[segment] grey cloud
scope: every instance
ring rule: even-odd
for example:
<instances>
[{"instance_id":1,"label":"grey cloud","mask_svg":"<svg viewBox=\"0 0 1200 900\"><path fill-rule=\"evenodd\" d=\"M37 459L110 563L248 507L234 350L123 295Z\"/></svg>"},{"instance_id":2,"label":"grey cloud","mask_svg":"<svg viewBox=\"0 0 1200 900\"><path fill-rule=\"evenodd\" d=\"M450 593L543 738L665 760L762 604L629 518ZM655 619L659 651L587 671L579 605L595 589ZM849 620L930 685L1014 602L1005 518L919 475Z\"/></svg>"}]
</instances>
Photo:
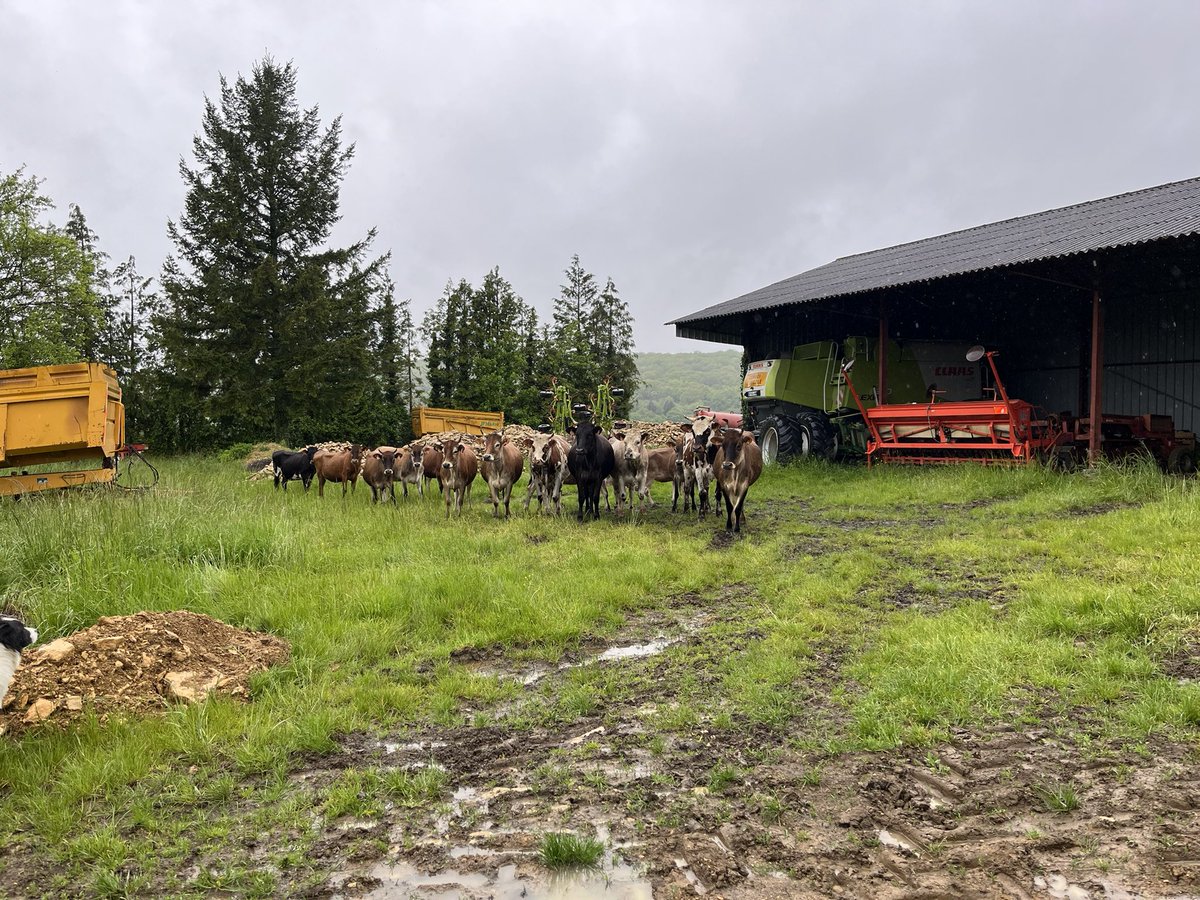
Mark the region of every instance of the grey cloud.
<instances>
[{"instance_id":1,"label":"grey cloud","mask_svg":"<svg viewBox=\"0 0 1200 900\"><path fill-rule=\"evenodd\" d=\"M265 52L297 64L302 104L319 106L326 121L338 114L358 151L343 190L342 241L376 226L399 290L424 309L450 277L476 280L494 264L545 314L572 252L601 277L611 274L634 309L640 349L709 349L709 345L676 340L663 321L851 253L1199 174L1192 159L1200 128L1193 112L1200 62L1192 47L1200 10L1192 3L714 3L348 3L76 4L7 5L0 34L0 171L25 163L60 205L78 202L114 258L135 253L143 270L154 271L169 250L164 223L183 207L177 160L188 156L205 95L216 96L219 74L246 72Z\"/></svg>"}]
</instances>

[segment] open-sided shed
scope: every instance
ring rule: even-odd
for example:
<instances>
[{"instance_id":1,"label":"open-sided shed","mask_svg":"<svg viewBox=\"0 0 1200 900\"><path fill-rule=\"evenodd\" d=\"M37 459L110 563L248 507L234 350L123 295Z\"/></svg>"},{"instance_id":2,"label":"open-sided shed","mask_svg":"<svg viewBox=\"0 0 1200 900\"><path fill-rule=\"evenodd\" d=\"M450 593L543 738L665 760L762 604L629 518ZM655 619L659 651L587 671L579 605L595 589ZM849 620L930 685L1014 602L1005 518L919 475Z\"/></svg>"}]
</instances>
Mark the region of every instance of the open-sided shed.
<instances>
[{"instance_id":1,"label":"open-sided shed","mask_svg":"<svg viewBox=\"0 0 1200 900\"><path fill-rule=\"evenodd\" d=\"M1054 411L1171 415L1179 429L1200 430L1200 181L1199 177L846 257L671 321L678 336L743 346L751 360L780 356L799 344L854 334L886 335L896 339L945 339L978 343L1000 351L1009 393Z\"/></svg>"}]
</instances>

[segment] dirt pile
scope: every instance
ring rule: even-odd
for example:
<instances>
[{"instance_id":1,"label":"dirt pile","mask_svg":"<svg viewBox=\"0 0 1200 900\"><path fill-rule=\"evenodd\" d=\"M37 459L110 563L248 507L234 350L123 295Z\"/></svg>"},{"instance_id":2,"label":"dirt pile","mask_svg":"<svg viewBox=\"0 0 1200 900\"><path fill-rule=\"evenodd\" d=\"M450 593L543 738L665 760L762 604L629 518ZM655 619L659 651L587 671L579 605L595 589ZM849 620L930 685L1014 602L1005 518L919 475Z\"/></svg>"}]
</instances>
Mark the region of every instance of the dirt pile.
<instances>
[{"instance_id":1,"label":"dirt pile","mask_svg":"<svg viewBox=\"0 0 1200 900\"><path fill-rule=\"evenodd\" d=\"M0 733L14 733L41 721L66 723L92 710L103 718L116 711L140 712L163 708L172 701L196 702L211 692L245 696L249 675L286 660L290 651L286 642L272 635L240 630L204 615L183 611L165 613L144 612L122 617L103 617L92 627L25 652L0 712Z\"/></svg>"}]
</instances>

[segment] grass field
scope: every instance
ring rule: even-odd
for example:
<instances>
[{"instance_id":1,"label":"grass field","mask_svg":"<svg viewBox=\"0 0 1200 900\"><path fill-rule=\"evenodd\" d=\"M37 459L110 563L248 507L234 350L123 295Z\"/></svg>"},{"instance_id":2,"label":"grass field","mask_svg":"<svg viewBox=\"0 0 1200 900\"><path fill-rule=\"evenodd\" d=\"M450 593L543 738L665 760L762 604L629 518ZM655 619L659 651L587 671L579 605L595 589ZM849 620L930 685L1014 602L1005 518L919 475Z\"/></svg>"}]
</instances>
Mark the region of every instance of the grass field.
<instances>
[{"instance_id":1,"label":"grass field","mask_svg":"<svg viewBox=\"0 0 1200 900\"><path fill-rule=\"evenodd\" d=\"M161 486L145 495L83 490L0 503L0 605L39 626L44 641L135 610L187 609L287 639L292 660L253 681L251 703L221 698L151 717L42 728L0 739L0 895L271 895L322 891L332 875L396 857L445 866L425 834L463 840L479 823L456 789L520 789L525 807L494 799L483 815L528 830L526 843L500 848L534 864L542 836L608 820L664 897L679 888L670 859L686 855L701 882L737 886L740 871L778 874L819 893L837 866L861 873L849 889L886 897L886 887L1017 883L1062 860L1070 880L1119 876L1149 894L1160 883L1179 893L1196 874L1189 834L1199 802L1156 814L1148 791L1139 833L1153 862L1130 861L1106 836L1049 847L1046 832L1073 833L1143 771L1165 792L1196 763L1200 725L1200 490L1146 468L1060 476L1037 470L881 470L815 465L769 470L749 494L745 534L727 539L721 520L670 514L667 484L638 524L525 516L495 522L483 487L461 520L446 521L441 501L419 498L374 509L364 488L346 501L248 482L236 464L195 457L163 461ZM961 800L952 822L934 801L896 849L875 834L886 823L866 772L910 772L926 793ZM993 866L961 867L938 834L975 815L999 822L1008 811L1015 842L1044 850L1044 859L1014 849ZM1013 732L1030 745L978 789L1011 787L1013 799L979 810L960 780L975 772L996 734ZM727 826L738 863L724 871L687 841ZM605 648L661 639L666 649L625 660L600 656ZM392 744L412 745L426 766L406 765ZM846 826L836 819L857 803L874 810Z\"/></svg>"}]
</instances>

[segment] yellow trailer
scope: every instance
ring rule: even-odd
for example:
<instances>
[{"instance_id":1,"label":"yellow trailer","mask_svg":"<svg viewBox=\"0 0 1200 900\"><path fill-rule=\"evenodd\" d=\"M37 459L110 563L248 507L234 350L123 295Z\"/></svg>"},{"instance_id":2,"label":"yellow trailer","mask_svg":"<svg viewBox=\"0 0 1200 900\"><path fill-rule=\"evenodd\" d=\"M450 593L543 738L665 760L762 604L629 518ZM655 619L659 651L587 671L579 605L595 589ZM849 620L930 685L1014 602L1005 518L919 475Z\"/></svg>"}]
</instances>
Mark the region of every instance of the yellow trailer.
<instances>
[{"instance_id":1,"label":"yellow trailer","mask_svg":"<svg viewBox=\"0 0 1200 900\"><path fill-rule=\"evenodd\" d=\"M125 443L124 405L115 372L104 364L83 362L65 365L45 366L0 371L0 496L100 482L112 482L117 467L118 451ZM72 462L80 466L75 470L26 473L23 467Z\"/></svg>"},{"instance_id":2,"label":"yellow trailer","mask_svg":"<svg viewBox=\"0 0 1200 900\"><path fill-rule=\"evenodd\" d=\"M414 435L419 437L426 434L453 431L471 434L486 434L504 429L504 412L491 412L434 408L417 406L413 408L411 418Z\"/></svg>"}]
</instances>

